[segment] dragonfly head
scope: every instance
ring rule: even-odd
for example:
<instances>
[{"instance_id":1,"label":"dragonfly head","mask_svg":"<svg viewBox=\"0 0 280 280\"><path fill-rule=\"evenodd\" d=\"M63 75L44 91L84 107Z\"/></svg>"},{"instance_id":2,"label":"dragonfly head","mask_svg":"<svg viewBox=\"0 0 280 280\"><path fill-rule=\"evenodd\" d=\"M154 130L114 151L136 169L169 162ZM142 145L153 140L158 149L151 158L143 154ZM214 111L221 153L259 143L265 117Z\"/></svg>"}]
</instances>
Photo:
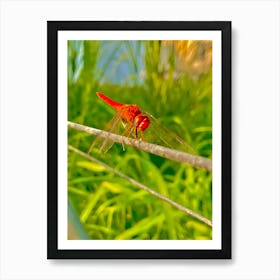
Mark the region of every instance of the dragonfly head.
<instances>
[{"instance_id":1,"label":"dragonfly head","mask_svg":"<svg viewBox=\"0 0 280 280\"><path fill-rule=\"evenodd\" d=\"M134 123L135 127L142 131L143 131L150 125L150 121L148 117L149 116L141 115L137 115L134 120Z\"/></svg>"}]
</instances>

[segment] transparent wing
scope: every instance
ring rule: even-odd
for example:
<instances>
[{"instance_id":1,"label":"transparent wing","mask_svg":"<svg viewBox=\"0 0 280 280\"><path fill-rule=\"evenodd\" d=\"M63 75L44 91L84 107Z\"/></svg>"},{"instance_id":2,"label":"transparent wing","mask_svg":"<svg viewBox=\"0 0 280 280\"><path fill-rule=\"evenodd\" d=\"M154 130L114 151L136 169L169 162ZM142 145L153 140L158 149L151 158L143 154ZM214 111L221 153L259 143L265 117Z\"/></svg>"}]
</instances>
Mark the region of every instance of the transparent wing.
<instances>
[{"instance_id":1,"label":"transparent wing","mask_svg":"<svg viewBox=\"0 0 280 280\"><path fill-rule=\"evenodd\" d=\"M102 130L101 133L97 136L95 138L91 144L88 150L88 152L89 154L92 150L94 146L95 147L100 151L105 153L113 146L114 142L115 141L110 140L108 136L105 137L101 134L103 134ZM104 131L115 134L119 134L120 127L121 121L121 114L117 113L107 124L103 130Z\"/></svg>"},{"instance_id":2,"label":"transparent wing","mask_svg":"<svg viewBox=\"0 0 280 280\"><path fill-rule=\"evenodd\" d=\"M146 139L147 142L151 142L152 143L161 145L178 150L191 153L196 155L196 152L194 148L189 144L173 132L167 128L165 127L152 115L150 113L144 112L145 116L146 114L150 119L150 124L148 128L144 131L144 135Z\"/></svg>"},{"instance_id":3,"label":"transparent wing","mask_svg":"<svg viewBox=\"0 0 280 280\"><path fill-rule=\"evenodd\" d=\"M194 148L173 132L162 125L154 116L146 112L142 112L150 118L150 124L148 128L142 133L138 134L136 138L141 139L142 134L144 136L142 140L152 143L165 146L171 148L191 153L196 154L196 152ZM102 135L102 131L94 140L89 148L88 153L95 147L100 151L105 153L114 145L114 141L110 140L108 136L104 137ZM103 130L107 132L120 135L120 128L122 120L122 115L126 112L124 107L123 110L119 110L115 116L108 123ZM134 133L135 129L132 123L129 123L122 135L129 137L135 137Z\"/></svg>"}]
</instances>

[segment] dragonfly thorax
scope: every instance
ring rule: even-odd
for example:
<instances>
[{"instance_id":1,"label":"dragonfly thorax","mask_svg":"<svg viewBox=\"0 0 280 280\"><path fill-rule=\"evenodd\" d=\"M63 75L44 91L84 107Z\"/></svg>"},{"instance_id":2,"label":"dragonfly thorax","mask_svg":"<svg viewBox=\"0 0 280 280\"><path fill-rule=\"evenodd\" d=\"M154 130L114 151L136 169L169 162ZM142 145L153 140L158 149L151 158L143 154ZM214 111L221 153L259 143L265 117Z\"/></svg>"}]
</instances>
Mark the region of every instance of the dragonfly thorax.
<instances>
[{"instance_id":1,"label":"dragonfly thorax","mask_svg":"<svg viewBox=\"0 0 280 280\"><path fill-rule=\"evenodd\" d=\"M141 115L141 111L139 107L136 105L124 105L117 109L122 118L125 122L132 123L134 122L136 116Z\"/></svg>"}]
</instances>

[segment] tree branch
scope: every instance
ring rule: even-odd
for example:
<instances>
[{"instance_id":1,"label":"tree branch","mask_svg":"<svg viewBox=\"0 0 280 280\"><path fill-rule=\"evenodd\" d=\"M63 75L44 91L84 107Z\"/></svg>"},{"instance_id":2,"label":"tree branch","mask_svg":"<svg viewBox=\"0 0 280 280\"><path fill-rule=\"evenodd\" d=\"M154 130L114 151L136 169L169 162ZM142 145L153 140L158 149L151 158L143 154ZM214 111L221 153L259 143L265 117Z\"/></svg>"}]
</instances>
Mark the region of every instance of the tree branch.
<instances>
[{"instance_id":1,"label":"tree branch","mask_svg":"<svg viewBox=\"0 0 280 280\"><path fill-rule=\"evenodd\" d=\"M157 145L131 138L129 138L119 135L115 134L105 131L75 123L68 121L68 127L91 134L103 137L104 138L108 138L113 141L130 146L135 147L142 150L165 158L184 163L186 163L192 166L204 169L208 171L212 171L212 160L202 157L193 155L180 151Z\"/></svg>"},{"instance_id":2,"label":"tree branch","mask_svg":"<svg viewBox=\"0 0 280 280\"><path fill-rule=\"evenodd\" d=\"M161 200L171 205L181 211L182 211L196 219L202 222L211 227L212 227L212 222L208 219L193 211L177 203L155 191L144 185L120 172L116 170L104 163L81 151L77 149L70 145L68 145L68 149L93 162L97 163L101 165L111 172L128 181L132 184L147 192Z\"/></svg>"}]
</instances>

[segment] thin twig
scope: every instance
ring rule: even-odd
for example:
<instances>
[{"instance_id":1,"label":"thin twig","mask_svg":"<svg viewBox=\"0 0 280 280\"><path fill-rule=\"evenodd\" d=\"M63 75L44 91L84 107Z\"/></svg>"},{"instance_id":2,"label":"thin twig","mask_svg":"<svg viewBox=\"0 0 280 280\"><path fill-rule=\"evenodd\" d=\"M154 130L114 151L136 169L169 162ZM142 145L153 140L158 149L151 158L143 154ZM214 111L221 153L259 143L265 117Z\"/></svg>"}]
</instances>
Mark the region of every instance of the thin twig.
<instances>
[{"instance_id":1,"label":"thin twig","mask_svg":"<svg viewBox=\"0 0 280 280\"><path fill-rule=\"evenodd\" d=\"M157 192L142 184L130 177L129 177L122 173L116 170L104 163L81 151L77 149L70 145L68 145L68 149L93 162L97 163L101 165L111 172L128 181L139 188L148 192L152 195L171 205L179 210L184 212L187 214L211 227L212 227L212 222L208 219L193 211L173 201Z\"/></svg>"},{"instance_id":2,"label":"thin twig","mask_svg":"<svg viewBox=\"0 0 280 280\"><path fill-rule=\"evenodd\" d=\"M142 150L162 157L176 161L189 164L189 165L207 170L208 171L212 171L212 160L202 157L193 155L180 151L161 146L131 138L129 138L119 135L115 134L105 131L75 123L68 121L68 127L81 131L87 132L87 133L100 136L104 138L107 138L113 141L130 146L136 147Z\"/></svg>"}]
</instances>

